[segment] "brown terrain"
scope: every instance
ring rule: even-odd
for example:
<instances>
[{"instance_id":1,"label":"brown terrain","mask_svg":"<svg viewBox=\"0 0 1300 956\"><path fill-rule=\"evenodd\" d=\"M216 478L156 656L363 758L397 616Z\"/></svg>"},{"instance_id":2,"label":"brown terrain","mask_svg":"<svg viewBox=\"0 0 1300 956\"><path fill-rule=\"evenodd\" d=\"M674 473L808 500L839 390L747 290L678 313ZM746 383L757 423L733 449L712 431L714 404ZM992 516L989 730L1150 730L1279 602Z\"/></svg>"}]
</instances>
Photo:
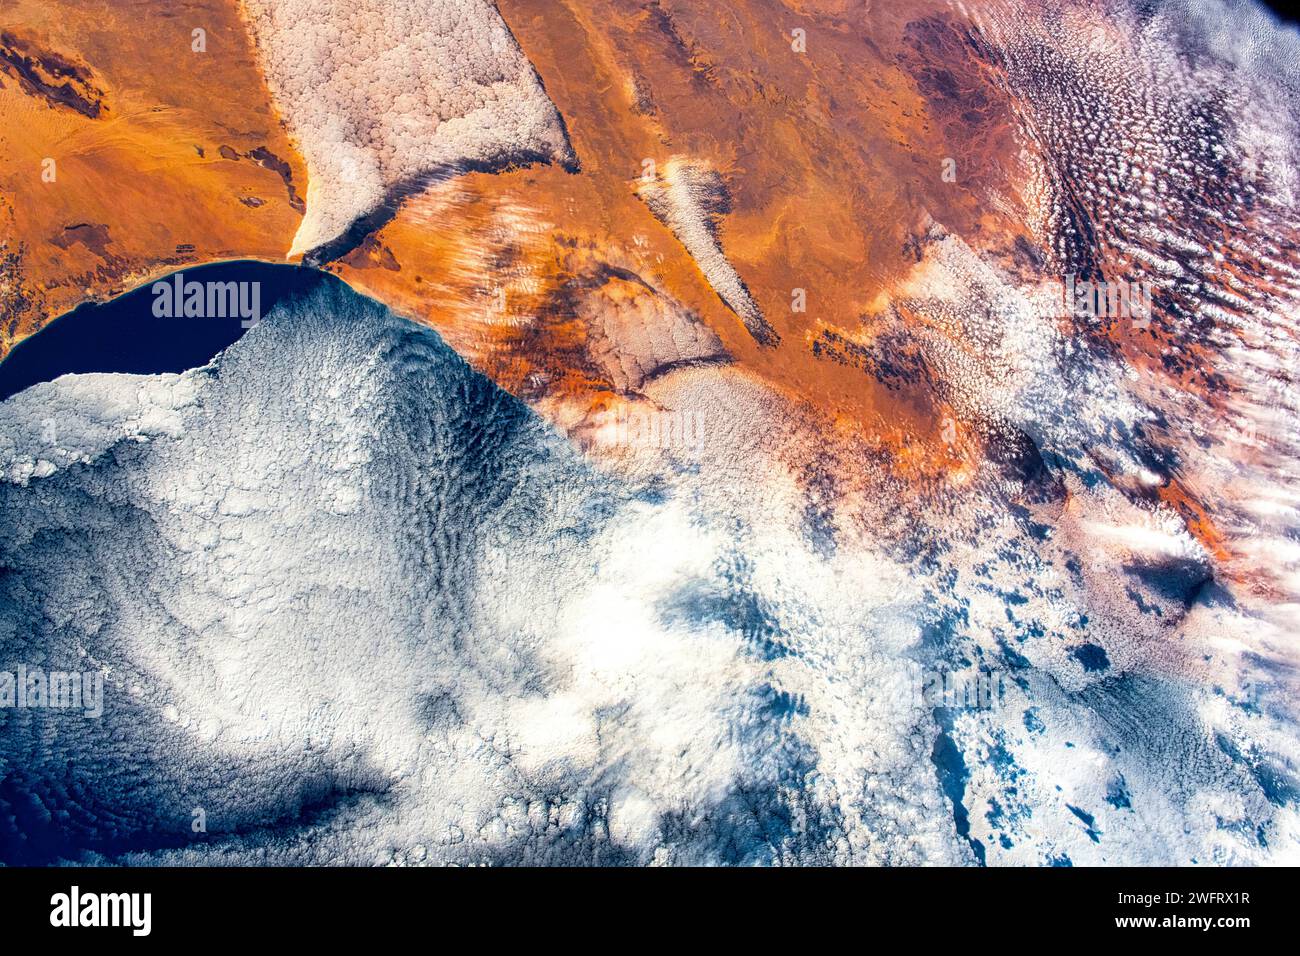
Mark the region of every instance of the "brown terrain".
<instances>
[{"instance_id":1,"label":"brown terrain","mask_svg":"<svg viewBox=\"0 0 1300 956\"><path fill-rule=\"evenodd\" d=\"M565 120L578 169L536 166L451 178L403 200L389 220L327 268L361 291L437 331L471 363L566 429L579 430L592 412L637 399L646 380L680 365L728 362L880 452L900 476L944 482L980 453L982 427L928 379L924 355L900 375L882 369L876 342L898 325L950 335L904 290L938 235L952 236L1027 285L1041 283L1050 254L1030 226L1042 213L1026 182L1025 140L993 60L948 3L738 0L724 4L620 0L500 0L499 8ZM301 216L308 172L273 107L236 0L186 3L0 0L0 355L53 317L88 299L104 299L179 266L235 258L284 259ZM710 285L697 261L647 201L642 179L648 160L660 171L677 162L713 172L718 186L710 209L717 242L751 294L764 326L748 327ZM1160 337L1116 333L1110 343L1134 364L1193 388L1207 383L1162 361ZM1209 549L1221 554L1219 535L1195 494L1171 477L1154 493L1178 509ZM191 51L191 29L206 29L207 52ZM942 423L954 419L961 441L940 441ZM42 178L46 158L56 163L55 182ZM795 311L796 290L803 290L807 310Z\"/></svg>"},{"instance_id":2,"label":"brown terrain","mask_svg":"<svg viewBox=\"0 0 1300 956\"><path fill-rule=\"evenodd\" d=\"M202 0L182 5L131 0L3 0L0 4L0 298L0 356L52 318L87 300L103 300L186 264L237 258L281 259L300 220L306 170L282 130L235 3L225 0ZM206 32L206 53L192 51L192 30L200 24ZM48 160L53 160L53 181L48 181Z\"/></svg>"},{"instance_id":3,"label":"brown terrain","mask_svg":"<svg viewBox=\"0 0 1300 956\"><path fill-rule=\"evenodd\" d=\"M928 221L936 219L982 250L1011 252L1021 231L1012 217L991 208L985 196L1006 188L1008 172L992 157L1015 154L1007 117L977 92L983 81L940 2L866 9L861 4L810 4L797 16L775 1L720 5L622 2L544 3L509 0L498 5L566 121L581 171L535 168L492 176L475 174L409 202L385 228L333 267L348 283L431 325L503 386L532 399L571 397L569 414L617 395L617 385L590 360L586 311L602 311L599 300L622 294L667 297L707 325L739 367L890 444L935 429L941 419L927 390L893 391L856 366L855 353L871 343L873 318L890 305L890 290L917 264ZM757 341L711 288L687 250L637 195L646 159L661 168L675 156L720 172L731 207L718 221L720 243L780 341L770 348ZM963 156L956 183L943 181L940 157ZM795 28L806 30L807 53L791 49ZM806 312L792 311L794 289L805 291ZM927 33L923 44L913 35L918 22Z\"/></svg>"},{"instance_id":4,"label":"brown terrain","mask_svg":"<svg viewBox=\"0 0 1300 956\"><path fill-rule=\"evenodd\" d=\"M472 174L408 200L380 231L331 268L350 283L437 330L499 383L526 397L559 396L587 405L623 391L592 355L590 317L629 297L660 300L655 309L699 317L740 367L881 435L928 431L938 419L926 393L897 395L855 367L855 353L871 341L872 317L889 306L889 290L915 264L931 217L982 249L1011 249L1021 229L984 201L1009 175L994 157L1013 154L1007 117L977 91L983 80L941 2L878 10L858 4L810 4L796 15L772 1L718 6L610 2L554 4L508 1L499 7L565 118L582 170L536 167L496 175ZM84 299L103 299L179 265L240 257L281 260L296 227L307 173L282 132L234 3L211 0L159 17L154 4L6 3L0 61L0 110L6 117L0 166L7 286L1 351ZM780 342L762 347L712 290L691 255L637 195L645 159L663 165L676 156L719 172L731 210L718 217L719 242ZM963 156L955 183L942 181L939 157ZM191 52L191 24L207 29L207 53ZM57 161L56 183L41 180L46 156ZM794 289L805 289L806 312L791 311ZM795 28L806 31L807 52L791 48ZM131 30L149 12L149 31Z\"/></svg>"}]
</instances>

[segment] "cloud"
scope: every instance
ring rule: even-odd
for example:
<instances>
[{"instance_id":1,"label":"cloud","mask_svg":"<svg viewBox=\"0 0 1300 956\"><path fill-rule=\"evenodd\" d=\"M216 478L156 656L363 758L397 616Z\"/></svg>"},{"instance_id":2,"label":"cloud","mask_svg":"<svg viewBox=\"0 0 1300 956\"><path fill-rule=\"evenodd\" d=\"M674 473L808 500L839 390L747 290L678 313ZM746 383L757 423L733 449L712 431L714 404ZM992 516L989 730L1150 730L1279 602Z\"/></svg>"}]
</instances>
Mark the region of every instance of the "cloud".
<instances>
[{"instance_id":1,"label":"cloud","mask_svg":"<svg viewBox=\"0 0 1300 956\"><path fill-rule=\"evenodd\" d=\"M515 162L575 162L561 118L495 7L484 0L359 0L341 4L330 0L243 0L270 89L308 164L309 176L305 215L288 256L303 254L339 239L356 221L397 200L396 192L418 185L424 178L474 168L491 168Z\"/></svg>"}]
</instances>

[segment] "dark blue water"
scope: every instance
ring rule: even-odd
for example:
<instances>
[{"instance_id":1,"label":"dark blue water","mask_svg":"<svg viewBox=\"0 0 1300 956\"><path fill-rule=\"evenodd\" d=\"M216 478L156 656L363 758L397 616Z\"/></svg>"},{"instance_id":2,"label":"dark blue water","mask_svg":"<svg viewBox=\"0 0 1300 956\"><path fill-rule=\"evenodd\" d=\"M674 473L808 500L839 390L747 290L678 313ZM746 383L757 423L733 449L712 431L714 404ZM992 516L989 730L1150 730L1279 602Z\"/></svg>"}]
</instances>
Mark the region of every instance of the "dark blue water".
<instances>
[{"instance_id":1,"label":"dark blue water","mask_svg":"<svg viewBox=\"0 0 1300 956\"><path fill-rule=\"evenodd\" d=\"M87 303L60 317L14 348L0 365L0 401L32 385L69 373L108 372L151 374L182 371L204 365L246 332L240 317L155 317L153 281L104 304ZM259 282L260 316L265 318L279 301L296 294L309 292L322 283L340 280L317 270L300 266L239 261L182 269L185 282ZM173 282L171 275L155 281Z\"/></svg>"},{"instance_id":2,"label":"dark blue water","mask_svg":"<svg viewBox=\"0 0 1300 956\"><path fill-rule=\"evenodd\" d=\"M1290 24L1294 25L1298 23L1296 11L1289 0L1264 0L1264 4L1284 23Z\"/></svg>"}]
</instances>

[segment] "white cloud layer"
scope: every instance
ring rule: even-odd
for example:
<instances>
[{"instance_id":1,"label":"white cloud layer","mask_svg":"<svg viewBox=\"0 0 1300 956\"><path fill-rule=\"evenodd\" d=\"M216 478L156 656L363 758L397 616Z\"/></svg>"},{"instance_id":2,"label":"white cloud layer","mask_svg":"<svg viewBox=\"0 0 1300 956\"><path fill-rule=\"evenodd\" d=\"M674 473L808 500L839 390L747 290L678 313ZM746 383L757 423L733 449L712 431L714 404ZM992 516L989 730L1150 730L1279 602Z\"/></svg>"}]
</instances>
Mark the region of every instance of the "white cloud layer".
<instances>
[{"instance_id":1,"label":"white cloud layer","mask_svg":"<svg viewBox=\"0 0 1300 956\"><path fill-rule=\"evenodd\" d=\"M574 161L560 116L494 5L481 0L243 0L269 86L307 162L309 174L305 216L288 255L300 255L339 238L355 221L376 211L397 188L445 171L517 161Z\"/></svg>"}]
</instances>

